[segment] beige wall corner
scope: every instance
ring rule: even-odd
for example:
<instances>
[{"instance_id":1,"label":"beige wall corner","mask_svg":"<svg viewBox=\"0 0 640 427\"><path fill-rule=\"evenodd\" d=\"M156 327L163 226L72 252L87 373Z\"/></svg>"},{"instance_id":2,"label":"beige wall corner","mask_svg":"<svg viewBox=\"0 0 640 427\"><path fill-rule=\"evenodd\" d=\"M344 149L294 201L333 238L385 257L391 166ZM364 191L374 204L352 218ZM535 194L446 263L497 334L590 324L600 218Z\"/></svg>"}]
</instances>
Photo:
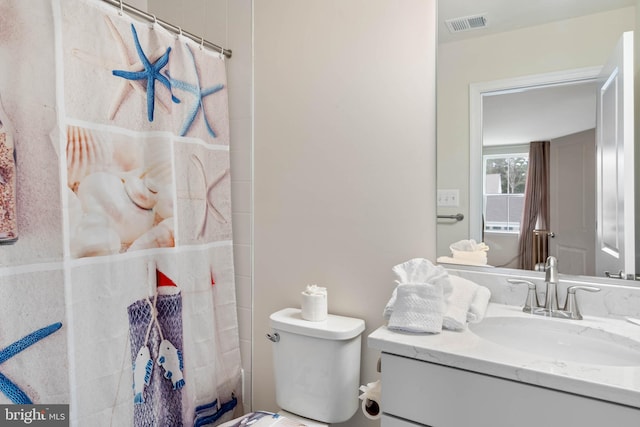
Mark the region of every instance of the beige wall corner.
<instances>
[{"instance_id":1,"label":"beige wall corner","mask_svg":"<svg viewBox=\"0 0 640 427\"><path fill-rule=\"evenodd\" d=\"M363 334L361 384L377 380L376 364L379 354L367 348L366 335L383 324L382 311L394 287L391 266L414 257L435 258L435 1L342 0L278 0L254 3L254 148L254 213L253 409L276 410L270 341L263 337L269 332L268 315L284 307L300 307L300 292L310 283L328 287L330 312L365 319L367 328ZM347 425L363 426L372 424L359 412Z\"/></svg>"}]
</instances>

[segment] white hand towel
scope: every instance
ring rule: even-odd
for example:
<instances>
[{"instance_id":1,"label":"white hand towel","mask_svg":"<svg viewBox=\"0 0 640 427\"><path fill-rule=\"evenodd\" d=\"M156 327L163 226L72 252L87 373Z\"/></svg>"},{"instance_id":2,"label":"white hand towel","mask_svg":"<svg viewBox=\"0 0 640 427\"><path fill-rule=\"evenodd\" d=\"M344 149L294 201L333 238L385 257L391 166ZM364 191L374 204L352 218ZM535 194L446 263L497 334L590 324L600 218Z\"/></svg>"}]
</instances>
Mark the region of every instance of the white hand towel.
<instances>
[{"instance_id":1,"label":"white hand towel","mask_svg":"<svg viewBox=\"0 0 640 427\"><path fill-rule=\"evenodd\" d=\"M452 288L451 292L445 294L445 301L446 307L443 320L443 328L451 330L460 330L465 328L467 320L467 314L479 285L458 276L450 275L449 278Z\"/></svg>"},{"instance_id":2,"label":"white hand towel","mask_svg":"<svg viewBox=\"0 0 640 427\"><path fill-rule=\"evenodd\" d=\"M459 252L455 252L453 256L454 259L460 261L468 263L481 264L479 265L487 264L488 260L486 252L481 251L473 252L466 252L463 251Z\"/></svg>"},{"instance_id":3,"label":"white hand towel","mask_svg":"<svg viewBox=\"0 0 640 427\"><path fill-rule=\"evenodd\" d=\"M461 263L469 263L482 265L487 263L487 256L486 252L490 249L484 242L477 243L474 239L468 240L461 240L450 245L450 249L453 257L456 260L461 261Z\"/></svg>"},{"instance_id":4,"label":"white hand towel","mask_svg":"<svg viewBox=\"0 0 640 427\"><path fill-rule=\"evenodd\" d=\"M404 283L397 286L397 296L394 307L389 319L388 328L392 330L396 330L420 333L437 333L441 332L443 324L444 300L444 294L441 286L437 284L413 283Z\"/></svg>"},{"instance_id":5,"label":"white hand towel","mask_svg":"<svg viewBox=\"0 0 640 427\"><path fill-rule=\"evenodd\" d=\"M467 314L467 321L471 323L478 323L482 321L486 313L489 302L491 295L491 293L489 289L483 286L478 286L478 289L477 289Z\"/></svg>"},{"instance_id":6,"label":"white hand towel","mask_svg":"<svg viewBox=\"0 0 640 427\"><path fill-rule=\"evenodd\" d=\"M448 278L448 274L445 268L441 266L436 266L428 260L423 258L415 258L395 266L391 269L397 276L396 284L414 283L431 284L437 284L441 286L444 294L451 291L451 285ZM383 317L388 321L392 313L397 296L397 286L383 311Z\"/></svg>"},{"instance_id":7,"label":"white hand towel","mask_svg":"<svg viewBox=\"0 0 640 427\"><path fill-rule=\"evenodd\" d=\"M452 252L457 251L471 252L482 251L486 252L490 248L483 242L478 243L473 239L468 240L461 240L450 245L450 249Z\"/></svg>"},{"instance_id":8,"label":"white hand towel","mask_svg":"<svg viewBox=\"0 0 640 427\"><path fill-rule=\"evenodd\" d=\"M429 260L422 258L415 258L395 266L391 269L398 277L395 283L430 283L432 284L437 283L443 286L443 290L446 292L450 290L450 285L447 279L448 277L448 273L444 267L435 265Z\"/></svg>"},{"instance_id":9,"label":"white hand towel","mask_svg":"<svg viewBox=\"0 0 640 427\"><path fill-rule=\"evenodd\" d=\"M393 311L393 308L397 298L397 285L394 289L390 298L384 309L383 314L383 318L388 321Z\"/></svg>"},{"instance_id":10,"label":"white hand towel","mask_svg":"<svg viewBox=\"0 0 640 427\"><path fill-rule=\"evenodd\" d=\"M451 264L464 265L470 265L488 267L494 267L487 264L487 259L482 260L481 258L477 260L468 260L446 256L439 256L436 261L439 263Z\"/></svg>"}]
</instances>

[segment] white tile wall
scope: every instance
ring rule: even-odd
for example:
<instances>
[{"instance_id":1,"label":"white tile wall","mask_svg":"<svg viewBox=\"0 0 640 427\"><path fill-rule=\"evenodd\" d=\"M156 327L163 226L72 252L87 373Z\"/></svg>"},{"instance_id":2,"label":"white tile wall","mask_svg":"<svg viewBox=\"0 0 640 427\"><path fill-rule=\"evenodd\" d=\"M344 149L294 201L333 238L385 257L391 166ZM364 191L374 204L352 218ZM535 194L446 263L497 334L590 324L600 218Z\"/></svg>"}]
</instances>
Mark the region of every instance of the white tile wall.
<instances>
[{"instance_id":1,"label":"white tile wall","mask_svg":"<svg viewBox=\"0 0 640 427\"><path fill-rule=\"evenodd\" d=\"M252 168L252 0L148 0L148 12L154 14L159 18L211 42L232 50L232 58L227 61L227 82L229 91L231 176L234 247L234 259L236 278L236 293L242 362L245 375L244 397L245 411L250 411L252 406L251 390L252 368L251 364L252 344L252 286L253 278L252 255L252 187L253 174Z\"/></svg>"}]
</instances>

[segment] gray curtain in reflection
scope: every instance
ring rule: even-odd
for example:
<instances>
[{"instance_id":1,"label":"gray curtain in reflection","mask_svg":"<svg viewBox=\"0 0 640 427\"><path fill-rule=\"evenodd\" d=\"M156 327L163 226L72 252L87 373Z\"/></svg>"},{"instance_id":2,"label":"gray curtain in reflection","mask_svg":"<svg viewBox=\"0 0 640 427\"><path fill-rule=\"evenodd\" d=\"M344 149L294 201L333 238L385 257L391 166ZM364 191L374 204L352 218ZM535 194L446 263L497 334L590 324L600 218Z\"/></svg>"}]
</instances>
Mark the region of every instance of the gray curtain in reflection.
<instances>
[{"instance_id":1,"label":"gray curtain in reflection","mask_svg":"<svg viewBox=\"0 0 640 427\"><path fill-rule=\"evenodd\" d=\"M534 230L538 229L547 230L549 223L549 163L550 141L536 141L530 143L529 162L525 193L525 199L520 229L519 246L519 256L518 267L521 269L534 270L536 266L536 251L534 251Z\"/></svg>"}]
</instances>

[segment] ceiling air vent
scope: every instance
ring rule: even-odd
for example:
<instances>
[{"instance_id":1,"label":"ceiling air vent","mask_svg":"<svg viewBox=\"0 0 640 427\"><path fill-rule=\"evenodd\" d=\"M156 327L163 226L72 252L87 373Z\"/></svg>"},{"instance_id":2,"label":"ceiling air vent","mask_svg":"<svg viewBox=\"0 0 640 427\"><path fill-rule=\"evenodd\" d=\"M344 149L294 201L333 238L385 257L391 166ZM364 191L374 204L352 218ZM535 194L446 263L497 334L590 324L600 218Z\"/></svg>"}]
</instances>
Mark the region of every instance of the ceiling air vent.
<instances>
[{"instance_id":1,"label":"ceiling air vent","mask_svg":"<svg viewBox=\"0 0 640 427\"><path fill-rule=\"evenodd\" d=\"M477 29L483 28L487 26L487 20L486 15L475 15L464 17L451 19L445 21L448 28L451 33L453 33Z\"/></svg>"}]
</instances>

